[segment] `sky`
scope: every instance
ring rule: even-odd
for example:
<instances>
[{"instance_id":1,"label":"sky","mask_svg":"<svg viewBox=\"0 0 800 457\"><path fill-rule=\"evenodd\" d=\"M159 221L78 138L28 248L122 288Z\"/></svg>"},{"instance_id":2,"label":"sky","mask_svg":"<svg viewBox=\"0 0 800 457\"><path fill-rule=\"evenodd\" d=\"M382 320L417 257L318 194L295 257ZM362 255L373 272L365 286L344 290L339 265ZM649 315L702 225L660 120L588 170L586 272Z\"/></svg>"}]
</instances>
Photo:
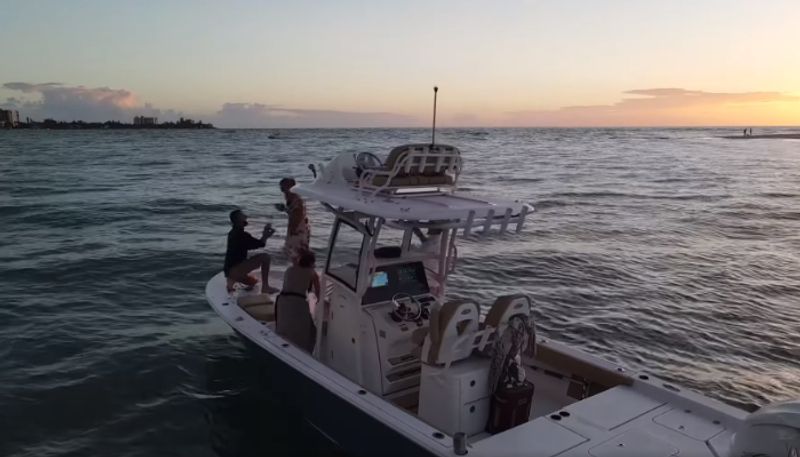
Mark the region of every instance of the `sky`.
<instances>
[{"instance_id":1,"label":"sky","mask_svg":"<svg viewBox=\"0 0 800 457\"><path fill-rule=\"evenodd\" d=\"M279 1L87 1L0 0L0 107L20 110L20 118L99 121L114 119L130 122L135 115L156 115L161 121L190 116L224 127L397 127L430 125L434 85L439 87L437 124L448 126L611 126L800 125L800 0L737 1L733 0L527 0Z\"/></svg>"}]
</instances>

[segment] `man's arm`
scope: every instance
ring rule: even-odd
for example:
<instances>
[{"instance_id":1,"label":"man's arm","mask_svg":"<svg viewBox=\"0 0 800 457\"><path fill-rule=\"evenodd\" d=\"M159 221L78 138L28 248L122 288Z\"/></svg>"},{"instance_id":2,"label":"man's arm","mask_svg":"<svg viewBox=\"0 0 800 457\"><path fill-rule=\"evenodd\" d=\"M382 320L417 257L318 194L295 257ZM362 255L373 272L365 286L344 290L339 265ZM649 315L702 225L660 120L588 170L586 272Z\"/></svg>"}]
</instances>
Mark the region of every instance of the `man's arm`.
<instances>
[{"instance_id":1,"label":"man's arm","mask_svg":"<svg viewBox=\"0 0 800 457\"><path fill-rule=\"evenodd\" d=\"M245 237L244 239L247 250L251 250L261 248L265 246L266 242L266 238L262 234L262 238L258 239L249 234L250 233L245 232Z\"/></svg>"},{"instance_id":2,"label":"man's arm","mask_svg":"<svg viewBox=\"0 0 800 457\"><path fill-rule=\"evenodd\" d=\"M267 239L271 237L275 232L270 223L264 225L264 227L262 231L262 235L260 241L264 244L265 244Z\"/></svg>"},{"instance_id":3,"label":"man's arm","mask_svg":"<svg viewBox=\"0 0 800 457\"><path fill-rule=\"evenodd\" d=\"M248 250L258 249L264 247L268 238L271 237L275 230L268 224L264 228L260 239L257 239L245 231L245 239L246 245Z\"/></svg>"}]
</instances>

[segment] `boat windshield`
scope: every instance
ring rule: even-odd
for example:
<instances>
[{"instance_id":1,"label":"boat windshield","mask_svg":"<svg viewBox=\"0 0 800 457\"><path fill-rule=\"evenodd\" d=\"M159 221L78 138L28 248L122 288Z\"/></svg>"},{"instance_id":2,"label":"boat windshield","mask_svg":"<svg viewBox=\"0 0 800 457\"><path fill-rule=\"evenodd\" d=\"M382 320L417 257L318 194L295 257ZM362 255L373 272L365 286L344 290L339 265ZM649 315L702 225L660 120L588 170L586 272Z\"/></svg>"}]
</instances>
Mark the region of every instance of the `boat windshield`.
<instances>
[{"instance_id":1,"label":"boat windshield","mask_svg":"<svg viewBox=\"0 0 800 457\"><path fill-rule=\"evenodd\" d=\"M406 293L413 296L428 294L430 290L427 280L424 267L422 261L416 261L407 263L389 265L378 267L372 276L370 286L365 292L362 303L367 304L378 303L391 300L394 295L398 293Z\"/></svg>"},{"instance_id":2,"label":"boat windshield","mask_svg":"<svg viewBox=\"0 0 800 457\"><path fill-rule=\"evenodd\" d=\"M330 249L327 265L327 273L345 284L352 289L355 290L357 286L357 279L362 246L364 238L364 234L356 228L343 220L339 220L337 224L335 237Z\"/></svg>"}]
</instances>

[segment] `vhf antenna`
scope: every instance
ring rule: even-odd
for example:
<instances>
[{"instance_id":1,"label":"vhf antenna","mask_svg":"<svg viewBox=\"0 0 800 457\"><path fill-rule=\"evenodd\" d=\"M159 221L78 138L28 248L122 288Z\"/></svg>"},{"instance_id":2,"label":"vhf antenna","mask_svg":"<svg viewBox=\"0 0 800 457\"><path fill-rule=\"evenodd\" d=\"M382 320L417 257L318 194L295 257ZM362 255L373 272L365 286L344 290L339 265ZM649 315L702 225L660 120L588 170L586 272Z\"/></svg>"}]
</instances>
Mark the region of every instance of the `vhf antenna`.
<instances>
[{"instance_id":1,"label":"vhf antenna","mask_svg":"<svg viewBox=\"0 0 800 457\"><path fill-rule=\"evenodd\" d=\"M438 87L435 86L433 89L434 89L434 93L433 114L433 118L432 137L431 146L434 146L435 142L435 137L436 115L436 111L437 97Z\"/></svg>"}]
</instances>

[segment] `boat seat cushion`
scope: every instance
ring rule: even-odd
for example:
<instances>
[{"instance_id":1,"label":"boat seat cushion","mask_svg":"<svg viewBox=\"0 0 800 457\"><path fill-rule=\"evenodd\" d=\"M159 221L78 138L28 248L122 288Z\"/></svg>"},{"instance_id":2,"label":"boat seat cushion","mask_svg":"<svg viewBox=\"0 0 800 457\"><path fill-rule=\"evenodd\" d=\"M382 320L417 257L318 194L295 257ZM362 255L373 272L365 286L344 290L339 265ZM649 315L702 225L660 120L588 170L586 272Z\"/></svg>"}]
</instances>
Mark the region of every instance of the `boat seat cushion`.
<instances>
[{"instance_id":1,"label":"boat seat cushion","mask_svg":"<svg viewBox=\"0 0 800 457\"><path fill-rule=\"evenodd\" d=\"M445 174L437 174L435 175L401 175L392 177L390 181L386 175L377 175L372 180L372 186L384 186L389 181L388 187L403 187L426 186L448 186L453 185L453 177Z\"/></svg>"},{"instance_id":2,"label":"boat seat cushion","mask_svg":"<svg viewBox=\"0 0 800 457\"><path fill-rule=\"evenodd\" d=\"M473 346L466 344L459 348L452 346L464 335L478 332L479 309L476 303L465 301L454 301L446 303L432 312L430 323L430 331L427 338L429 344L425 362L436 365L443 363L443 359L454 361L470 356Z\"/></svg>"},{"instance_id":3,"label":"boat seat cushion","mask_svg":"<svg viewBox=\"0 0 800 457\"><path fill-rule=\"evenodd\" d=\"M263 305L256 305L250 306L243 308L250 316L259 321L264 322L270 322L275 321L274 305L261 304Z\"/></svg>"},{"instance_id":4,"label":"boat seat cushion","mask_svg":"<svg viewBox=\"0 0 800 457\"><path fill-rule=\"evenodd\" d=\"M388 187L407 187L414 186L418 185L418 177L409 175L397 176L393 177L389 181L389 177L384 175L376 175L372 180L372 185L377 186L383 186L387 184L387 180L389 182Z\"/></svg>"},{"instance_id":5,"label":"boat seat cushion","mask_svg":"<svg viewBox=\"0 0 800 457\"><path fill-rule=\"evenodd\" d=\"M412 169L421 170L426 174L433 173L439 173L457 166L460 158L460 151L452 146L442 145L414 144L409 144L396 147L392 149L380 169L384 171L389 171L393 170L400 160L407 161L412 159L412 163L403 163L403 166L410 166Z\"/></svg>"},{"instance_id":6,"label":"boat seat cushion","mask_svg":"<svg viewBox=\"0 0 800 457\"><path fill-rule=\"evenodd\" d=\"M511 295L501 296L496 299L490 310L485 317L484 324L492 327L497 328L507 323L510 317L519 314L529 316L531 312L530 300L525 295Z\"/></svg>"},{"instance_id":7,"label":"boat seat cushion","mask_svg":"<svg viewBox=\"0 0 800 457\"><path fill-rule=\"evenodd\" d=\"M391 150L384 163L382 169L388 171L392 170L396 164L398 160L402 154L410 149L409 145L404 145L396 147Z\"/></svg>"},{"instance_id":8,"label":"boat seat cushion","mask_svg":"<svg viewBox=\"0 0 800 457\"><path fill-rule=\"evenodd\" d=\"M272 304L273 302L272 298L267 294L250 294L239 296L237 302L242 308L251 306L268 304Z\"/></svg>"},{"instance_id":9,"label":"boat seat cushion","mask_svg":"<svg viewBox=\"0 0 800 457\"><path fill-rule=\"evenodd\" d=\"M258 321L267 322L274 321L274 304L272 298L267 294L251 294L240 296L237 301L240 307L252 317Z\"/></svg>"}]
</instances>

